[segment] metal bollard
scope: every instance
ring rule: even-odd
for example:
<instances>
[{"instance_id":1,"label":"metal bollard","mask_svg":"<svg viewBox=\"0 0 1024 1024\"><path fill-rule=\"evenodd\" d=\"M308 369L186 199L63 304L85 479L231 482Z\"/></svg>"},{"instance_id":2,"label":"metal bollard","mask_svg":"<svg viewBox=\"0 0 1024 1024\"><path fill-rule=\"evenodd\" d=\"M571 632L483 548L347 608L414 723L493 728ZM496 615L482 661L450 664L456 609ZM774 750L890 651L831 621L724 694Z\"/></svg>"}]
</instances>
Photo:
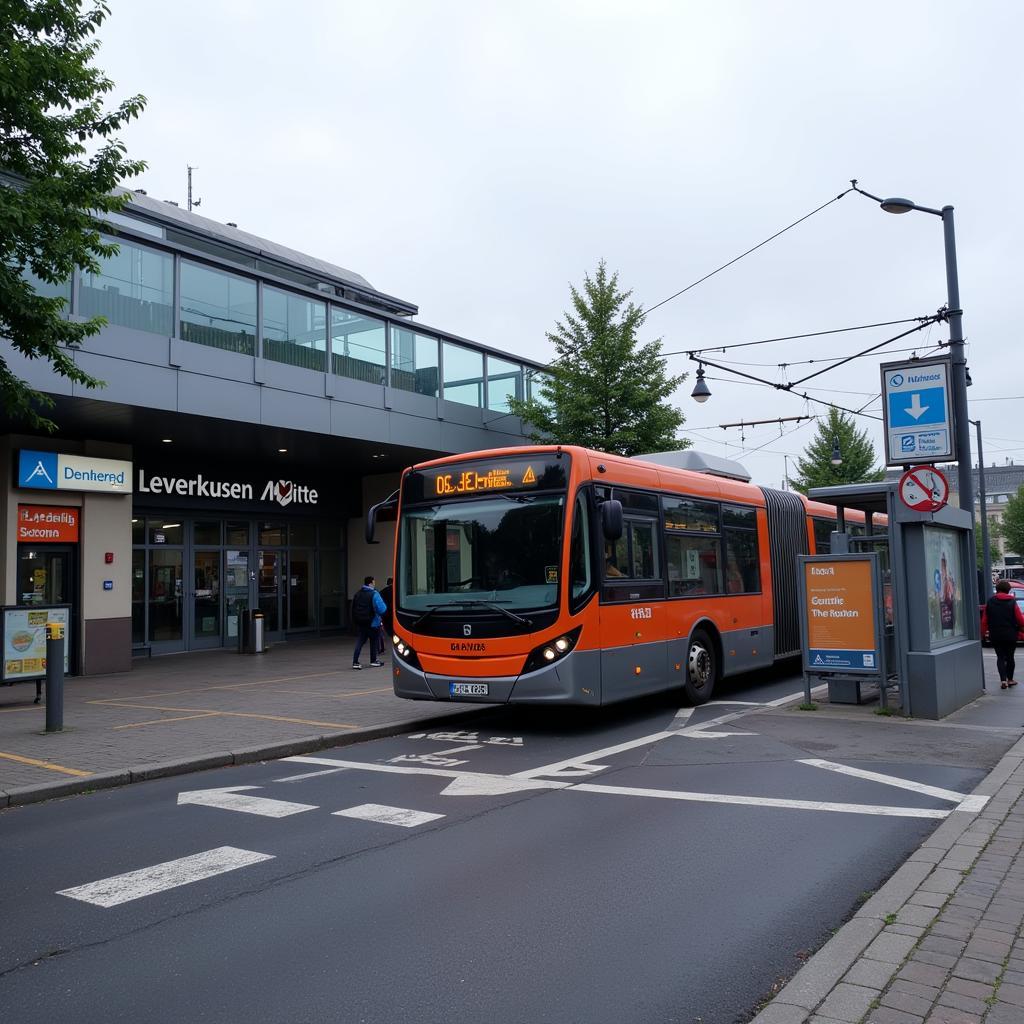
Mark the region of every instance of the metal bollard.
<instances>
[{"instance_id":1,"label":"metal bollard","mask_svg":"<svg viewBox=\"0 0 1024 1024\"><path fill-rule=\"evenodd\" d=\"M46 628L47 633L46 652L46 691L45 714L45 732L63 731L64 649L64 638L65 628L62 623L48 622Z\"/></svg>"},{"instance_id":2,"label":"metal bollard","mask_svg":"<svg viewBox=\"0 0 1024 1024\"><path fill-rule=\"evenodd\" d=\"M252 630L253 634L252 641L252 653L261 654L265 652L264 639L264 617L262 613L258 611L253 613Z\"/></svg>"}]
</instances>

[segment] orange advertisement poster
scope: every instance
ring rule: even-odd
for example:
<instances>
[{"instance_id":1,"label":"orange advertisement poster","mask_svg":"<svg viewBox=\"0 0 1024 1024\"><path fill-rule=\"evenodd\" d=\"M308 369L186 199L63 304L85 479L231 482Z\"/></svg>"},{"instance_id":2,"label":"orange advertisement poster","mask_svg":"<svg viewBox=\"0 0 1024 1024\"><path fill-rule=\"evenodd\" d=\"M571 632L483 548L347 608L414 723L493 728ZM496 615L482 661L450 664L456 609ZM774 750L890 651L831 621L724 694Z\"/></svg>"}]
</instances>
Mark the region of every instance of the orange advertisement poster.
<instances>
[{"instance_id":1,"label":"orange advertisement poster","mask_svg":"<svg viewBox=\"0 0 1024 1024\"><path fill-rule=\"evenodd\" d=\"M74 507L18 505L17 541L21 543L77 543L79 539L80 508Z\"/></svg>"},{"instance_id":2,"label":"orange advertisement poster","mask_svg":"<svg viewBox=\"0 0 1024 1024\"><path fill-rule=\"evenodd\" d=\"M825 560L804 562L806 605L805 610L808 643L807 662L809 668L874 670L878 668L874 591L871 561L865 560Z\"/></svg>"}]
</instances>

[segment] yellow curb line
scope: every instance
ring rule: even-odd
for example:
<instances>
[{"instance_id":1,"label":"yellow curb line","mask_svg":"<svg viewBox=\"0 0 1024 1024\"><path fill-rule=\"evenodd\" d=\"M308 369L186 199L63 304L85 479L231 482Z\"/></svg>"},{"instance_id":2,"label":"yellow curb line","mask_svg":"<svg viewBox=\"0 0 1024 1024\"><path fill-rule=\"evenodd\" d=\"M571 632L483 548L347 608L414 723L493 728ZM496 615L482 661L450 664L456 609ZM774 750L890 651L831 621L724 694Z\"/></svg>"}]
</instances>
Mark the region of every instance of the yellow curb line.
<instances>
[{"instance_id":1,"label":"yellow curb line","mask_svg":"<svg viewBox=\"0 0 1024 1024\"><path fill-rule=\"evenodd\" d=\"M85 777L90 776L93 772L68 768L44 761L8 753L0 752L0 757L9 760L77 777Z\"/></svg>"},{"instance_id":2,"label":"yellow curb line","mask_svg":"<svg viewBox=\"0 0 1024 1024\"><path fill-rule=\"evenodd\" d=\"M348 723L329 722L288 717L216 710L139 704L115 703L108 701L87 702L87 703L119 708L131 709L154 710L193 713L203 711L210 715L256 719L335 728L356 729L361 727Z\"/></svg>"}]
</instances>

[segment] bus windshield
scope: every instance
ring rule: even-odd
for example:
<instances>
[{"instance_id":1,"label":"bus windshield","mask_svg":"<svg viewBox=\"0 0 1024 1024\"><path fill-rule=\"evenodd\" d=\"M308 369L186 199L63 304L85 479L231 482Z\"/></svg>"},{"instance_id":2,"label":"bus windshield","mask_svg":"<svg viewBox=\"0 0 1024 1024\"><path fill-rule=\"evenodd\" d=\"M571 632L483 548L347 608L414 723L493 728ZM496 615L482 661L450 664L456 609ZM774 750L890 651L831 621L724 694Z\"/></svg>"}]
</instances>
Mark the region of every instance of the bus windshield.
<instances>
[{"instance_id":1,"label":"bus windshield","mask_svg":"<svg viewBox=\"0 0 1024 1024\"><path fill-rule=\"evenodd\" d=\"M403 509L399 541L397 606L403 610L423 613L439 605L481 601L512 611L546 609L557 605L565 495L503 494L475 500L458 500Z\"/></svg>"}]
</instances>

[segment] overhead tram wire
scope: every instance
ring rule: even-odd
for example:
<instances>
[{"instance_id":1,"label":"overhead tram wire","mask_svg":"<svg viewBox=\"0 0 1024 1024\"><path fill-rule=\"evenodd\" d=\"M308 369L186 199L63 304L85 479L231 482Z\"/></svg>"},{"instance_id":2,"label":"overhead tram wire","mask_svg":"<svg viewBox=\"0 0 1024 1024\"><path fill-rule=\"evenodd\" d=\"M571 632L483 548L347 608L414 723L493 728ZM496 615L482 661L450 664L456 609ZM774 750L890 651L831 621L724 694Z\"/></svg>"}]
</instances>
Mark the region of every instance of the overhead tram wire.
<instances>
[{"instance_id":1,"label":"overhead tram wire","mask_svg":"<svg viewBox=\"0 0 1024 1024\"><path fill-rule=\"evenodd\" d=\"M687 349L662 352L662 356L677 355L686 355L696 352L724 352L728 350L776 343L785 341L802 340L830 335L912 323L925 324L932 322L937 318L936 314L926 315L890 321L803 333L787 336L781 336L746 342L707 346L699 349Z\"/></svg>"},{"instance_id":2,"label":"overhead tram wire","mask_svg":"<svg viewBox=\"0 0 1024 1024\"><path fill-rule=\"evenodd\" d=\"M645 319L648 314L689 291L766 245L836 202L855 189L852 186L841 193L746 251L714 270L657 303L640 312Z\"/></svg>"}]
</instances>

